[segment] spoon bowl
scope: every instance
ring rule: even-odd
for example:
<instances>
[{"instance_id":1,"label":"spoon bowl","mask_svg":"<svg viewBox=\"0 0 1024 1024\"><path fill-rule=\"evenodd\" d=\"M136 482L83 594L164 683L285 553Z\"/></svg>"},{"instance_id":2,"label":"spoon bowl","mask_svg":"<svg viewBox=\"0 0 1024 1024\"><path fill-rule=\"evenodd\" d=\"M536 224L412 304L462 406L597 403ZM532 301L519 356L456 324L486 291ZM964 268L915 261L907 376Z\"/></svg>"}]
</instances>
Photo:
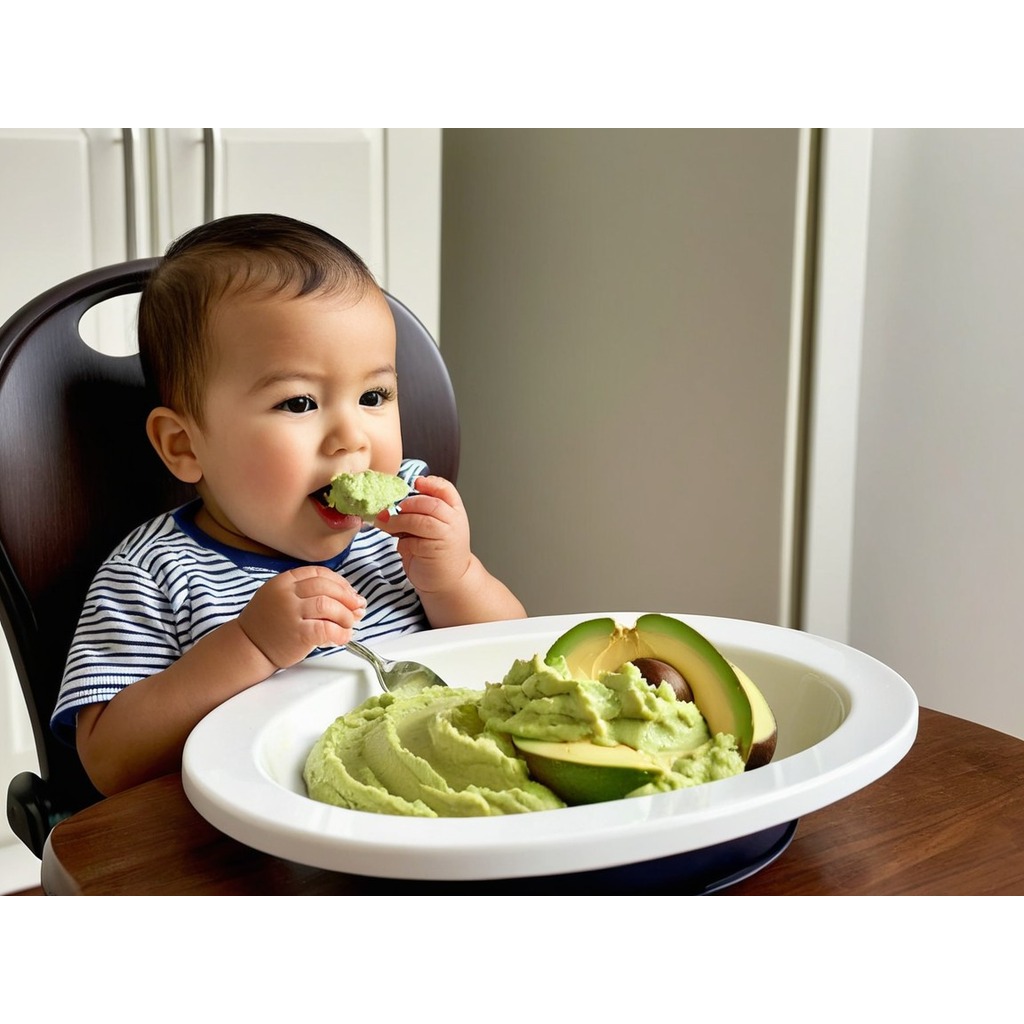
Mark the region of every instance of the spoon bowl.
<instances>
[{"instance_id":1,"label":"spoon bowl","mask_svg":"<svg viewBox=\"0 0 1024 1024\"><path fill-rule=\"evenodd\" d=\"M389 692L399 690L415 692L434 686L447 687L447 683L431 669L424 665L413 661L392 662L381 657L360 643L350 640L344 648L366 661L371 665L382 688Z\"/></svg>"}]
</instances>

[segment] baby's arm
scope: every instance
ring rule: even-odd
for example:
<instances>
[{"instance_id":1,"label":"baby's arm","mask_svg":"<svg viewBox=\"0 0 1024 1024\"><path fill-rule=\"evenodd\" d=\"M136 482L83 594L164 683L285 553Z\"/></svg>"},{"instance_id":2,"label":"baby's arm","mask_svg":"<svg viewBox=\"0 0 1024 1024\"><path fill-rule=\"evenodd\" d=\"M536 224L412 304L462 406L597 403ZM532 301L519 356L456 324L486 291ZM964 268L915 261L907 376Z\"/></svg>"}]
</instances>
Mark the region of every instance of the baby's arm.
<instances>
[{"instance_id":1,"label":"baby's arm","mask_svg":"<svg viewBox=\"0 0 1024 1024\"><path fill-rule=\"evenodd\" d=\"M428 619L433 628L525 617L526 613L522 605L506 586L490 574L471 550L468 518L455 485L441 477L427 476L416 479L417 494L402 500L400 512L376 523L379 528L399 538L398 548L407 576L419 595Z\"/></svg>"},{"instance_id":2,"label":"baby's arm","mask_svg":"<svg viewBox=\"0 0 1024 1024\"><path fill-rule=\"evenodd\" d=\"M269 677L277 670L300 662L317 646L345 645L366 603L342 577L322 567L308 566L282 573L263 584L239 616L212 630L165 670L123 688L108 702L85 706L77 715L77 746L81 761L97 789L107 795L181 768L183 746L191 730L208 713L234 695Z\"/></svg>"}]
</instances>

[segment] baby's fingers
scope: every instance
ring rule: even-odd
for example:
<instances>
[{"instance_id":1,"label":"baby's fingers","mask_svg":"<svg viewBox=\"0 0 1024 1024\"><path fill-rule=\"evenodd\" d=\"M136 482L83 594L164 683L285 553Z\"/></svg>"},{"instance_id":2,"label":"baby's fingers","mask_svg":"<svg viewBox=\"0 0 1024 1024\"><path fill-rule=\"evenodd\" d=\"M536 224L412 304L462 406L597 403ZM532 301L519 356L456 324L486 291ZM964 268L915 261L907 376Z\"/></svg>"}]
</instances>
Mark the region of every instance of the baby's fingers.
<instances>
[{"instance_id":1,"label":"baby's fingers","mask_svg":"<svg viewBox=\"0 0 1024 1024\"><path fill-rule=\"evenodd\" d=\"M445 478L438 476L422 476L415 479L415 490L419 494L437 498L446 504L459 509L462 504L459 494L454 484Z\"/></svg>"},{"instance_id":2,"label":"baby's fingers","mask_svg":"<svg viewBox=\"0 0 1024 1024\"><path fill-rule=\"evenodd\" d=\"M439 539L446 536L450 528L449 517L451 509L446 513L433 508L428 511L410 510L405 509L399 514L393 517L379 528L397 538L414 537L426 539Z\"/></svg>"},{"instance_id":3,"label":"baby's fingers","mask_svg":"<svg viewBox=\"0 0 1024 1024\"><path fill-rule=\"evenodd\" d=\"M329 608L331 600L361 614L365 609L366 601L350 583L336 573L322 566L304 566L291 571L294 578L295 596L304 601L323 601L323 608Z\"/></svg>"}]
</instances>

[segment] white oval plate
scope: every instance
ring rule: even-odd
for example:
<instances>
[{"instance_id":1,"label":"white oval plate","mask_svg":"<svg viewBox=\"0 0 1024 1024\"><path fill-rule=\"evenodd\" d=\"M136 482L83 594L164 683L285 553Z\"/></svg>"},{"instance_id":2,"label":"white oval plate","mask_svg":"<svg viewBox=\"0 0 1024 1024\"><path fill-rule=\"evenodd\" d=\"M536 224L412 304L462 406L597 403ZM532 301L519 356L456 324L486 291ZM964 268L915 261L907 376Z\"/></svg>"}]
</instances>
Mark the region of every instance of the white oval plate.
<instances>
[{"instance_id":1,"label":"white oval plate","mask_svg":"<svg viewBox=\"0 0 1024 1024\"><path fill-rule=\"evenodd\" d=\"M331 722L378 690L366 664L345 653L309 660L233 697L201 721L188 739L183 756L183 788L197 811L220 831L258 850L311 866L377 877L425 880L507 879L586 872L685 854L779 827L863 788L890 770L909 751L917 732L918 702L910 686L890 668L849 646L794 630L741 620L679 614L757 682L776 715L780 739L773 763L740 776L675 792L544 812L488 818L406 818L346 810L308 799L301 774L308 751ZM557 636L580 621L605 615L630 626L641 613L611 612L547 617L421 632L379 643L381 654L424 661L452 685L478 688L501 679L514 660L544 653Z\"/></svg>"}]
</instances>

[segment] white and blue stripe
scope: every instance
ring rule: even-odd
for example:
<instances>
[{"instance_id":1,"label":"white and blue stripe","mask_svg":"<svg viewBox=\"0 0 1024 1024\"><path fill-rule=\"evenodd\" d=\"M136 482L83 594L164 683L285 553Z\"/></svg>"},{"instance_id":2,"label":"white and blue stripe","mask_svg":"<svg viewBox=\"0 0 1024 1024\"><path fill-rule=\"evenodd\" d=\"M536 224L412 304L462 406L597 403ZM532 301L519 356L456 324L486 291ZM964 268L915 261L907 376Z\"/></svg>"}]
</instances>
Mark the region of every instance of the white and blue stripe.
<instances>
[{"instance_id":1,"label":"white and blue stripe","mask_svg":"<svg viewBox=\"0 0 1024 1024\"><path fill-rule=\"evenodd\" d=\"M135 529L103 563L90 586L69 654L51 726L58 736L73 744L76 713L85 705L106 701L132 683L162 671L210 631L239 614L262 583L276 574L304 563L245 552L217 543L193 525L198 500L160 516ZM367 609L353 636L364 641L430 628L418 596L404 574L396 539L370 526L361 530L341 556L325 564L341 574L367 600ZM410 483L427 469L421 460L403 460L399 474ZM318 648L310 656L327 653L337 648Z\"/></svg>"}]
</instances>

